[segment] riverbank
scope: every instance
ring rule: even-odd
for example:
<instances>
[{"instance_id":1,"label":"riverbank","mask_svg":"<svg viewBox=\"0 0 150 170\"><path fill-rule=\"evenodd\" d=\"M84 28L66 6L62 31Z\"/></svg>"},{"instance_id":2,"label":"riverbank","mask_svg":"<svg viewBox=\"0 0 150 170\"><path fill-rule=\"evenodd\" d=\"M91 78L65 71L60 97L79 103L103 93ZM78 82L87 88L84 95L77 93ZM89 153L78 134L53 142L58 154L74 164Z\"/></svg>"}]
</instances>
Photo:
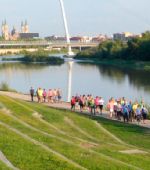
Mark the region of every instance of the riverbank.
<instances>
[{"instance_id":1,"label":"riverbank","mask_svg":"<svg viewBox=\"0 0 150 170\"><path fill-rule=\"evenodd\" d=\"M111 169L115 170L119 169L124 170L149 170L150 154L150 129L130 124L109 120L99 116L89 116L88 114L84 115L80 113L74 112L64 109L55 109L48 105L48 106L41 103L26 101L22 99L11 98L13 97L18 94L11 94L11 97L2 94L0 97L0 134L1 138L0 143L0 162L0 166L3 169L10 169L10 163L14 169L30 169L43 170L47 169L74 170L94 170ZM24 97L20 94L21 98Z\"/></svg>"},{"instance_id":2,"label":"riverbank","mask_svg":"<svg viewBox=\"0 0 150 170\"><path fill-rule=\"evenodd\" d=\"M118 67L123 67L130 68L148 70L149 72L150 68L150 32L148 31L144 33L143 33L141 37L136 37L132 38L125 42L120 40L108 40L100 43L98 47L88 49L84 51L79 52L76 56L75 58L80 59L86 59L91 60L96 63L101 63L109 65L114 65Z\"/></svg>"},{"instance_id":3,"label":"riverbank","mask_svg":"<svg viewBox=\"0 0 150 170\"><path fill-rule=\"evenodd\" d=\"M3 56L8 56L13 55L11 56L16 55L22 55L26 52L32 52L30 53L38 51L38 48L7 48L5 49L0 49L0 57ZM67 54L67 49L45 49L47 48L43 49L45 51L49 53L49 55L62 54ZM80 51L78 50L72 50L76 53Z\"/></svg>"},{"instance_id":4,"label":"riverbank","mask_svg":"<svg viewBox=\"0 0 150 170\"><path fill-rule=\"evenodd\" d=\"M2 61L9 61L7 62L12 61L12 62L14 61L18 61L20 62L29 64L30 63L40 64L40 63L52 65L59 65L64 64L64 59L52 56L48 57L50 56L39 56L35 57L29 56L23 56L25 57L13 58L3 58Z\"/></svg>"},{"instance_id":5,"label":"riverbank","mask_svg":"<svg viewBox=\"0 0 150 170\"><path fill-rule=\"evenodd\" d=\"M2 58L2 61L17 61L25 63L42 63L54 65L60 65L64 63L64 59L59 57L54 56L50 56L49 53L49 52L42 50L37 50L39 51L31 52L24 52L23 56L21 57L12 57Z\"/></svg>"},{"instance_id":6,"label":"riverbank","mask_svg":"<svg viewBox=\"0 0 150 170\"><path fill-rule=\"evenodd\" d=\"M83 63L85 62L91 64L101 65L114 66L120 68L130 69L139 70L150 71L150 62L138 61L133 61L121 60L117 59L119 60L112 59L114 60L107 59L103 60L95 59L96 58L92 59L92 57L87 59L83 58L75 58L80 60L79 63Z\"/></svg>"},{"instance_id":7,"label":"riverbank","mask_svg":"<svg viewBox=\"0 0 150 170\"><path fill-rule=\"evenodd\" d=\"M4 95L5 97L5 95L12 98L21 100L28 101L28 102L32 100L31 99L30 95L26 94L24 94L13 92L6 92L0 91L0 95ZM49 107L57 109L70 110L71 106L70 107L70 103L62 101L63 102L57 103L42 103L45 105L49 106ZM98 114L95 116L93 117L101 117L109 120L113 120L118 122L118 120L117 119L113 117L114 118L110 119L109 114L109 112L105 110L104 110L102 115ZM150 128L150 120L147 120L146 124L141 123L139 124L136 122L130 122L130 124L138 125L142 127L145 127ZM78 113L87 115L91 115L91 113L88 113L90 112L84 110L82 113L80 111L80 109L78 105L76 108L76 112ZM36 102L37 102L37 98L35 95L34 100Z\"/></svg>"}]
</instances>

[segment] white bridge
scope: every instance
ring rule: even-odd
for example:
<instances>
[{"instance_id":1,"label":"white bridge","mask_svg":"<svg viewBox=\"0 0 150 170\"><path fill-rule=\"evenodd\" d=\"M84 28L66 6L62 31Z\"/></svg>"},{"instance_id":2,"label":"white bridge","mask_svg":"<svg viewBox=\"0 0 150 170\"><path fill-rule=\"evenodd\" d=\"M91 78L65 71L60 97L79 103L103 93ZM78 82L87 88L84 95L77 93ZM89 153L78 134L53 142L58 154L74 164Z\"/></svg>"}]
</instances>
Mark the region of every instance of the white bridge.
<instances>
[{"instance_id":1,"label":"white bridge","mask_svg":"<svg viewBox=\"0 0 150 170\"><path fill-rule=\"evenodd\" d=\"M11 48L35 48L42 47L53 48L51 49L56 48L67 48L69 46L73 48L87 48L99 46L97 45L100 43L96 42L83 42L73 41L68 44L68 42L64 41L49 41L41 40L39 41L0 41L0 49Z\"/></svg>"}]
</instances>

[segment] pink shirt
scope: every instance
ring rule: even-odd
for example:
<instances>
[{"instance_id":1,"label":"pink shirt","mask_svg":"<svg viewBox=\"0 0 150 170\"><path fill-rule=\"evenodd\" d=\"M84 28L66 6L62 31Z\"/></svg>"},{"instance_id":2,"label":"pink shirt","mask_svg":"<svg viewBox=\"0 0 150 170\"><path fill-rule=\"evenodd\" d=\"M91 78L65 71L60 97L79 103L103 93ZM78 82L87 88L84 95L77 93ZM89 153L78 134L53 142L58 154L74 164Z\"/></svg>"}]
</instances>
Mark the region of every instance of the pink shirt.
<instances>
[{"instance_id":1,"label":"pink shirt","mask_svg":"<svg viewBox=\"0 0 150 170\"><path fill-rule=\"evenodd\" d=\"M99 98L96 98L95 101L95 105L98 106L99 104Z\"/></svg>"},{"instance_id":2,"label":"pink shirt","mask_svg":"<svg viewBox=\"0 0 150 170\"><path fill-rule=\"evenodd\" d=\"M109 110L110 109L114 109L114 102L109 102L108 105Z\"/></svg>"},{"instance_id":3,"label":"pink shirt","mask_svg":"<svg viewBox=\"0 0 150 170\"><path fill-rule=\"evenodd\" d=\"M43 91L43 96L46 97L47 95L46 91Z\"/></svg>"},{"instance_id":4,"label":"pink shirt","mask_svg":"<svg viewBox=\"0 0 150 170\"><path fill-rule=\"evenodd\" d=\"M53 92L52 91L48 91L48 95L49 97L53 96Z\"/></svg>"}]
</instances>

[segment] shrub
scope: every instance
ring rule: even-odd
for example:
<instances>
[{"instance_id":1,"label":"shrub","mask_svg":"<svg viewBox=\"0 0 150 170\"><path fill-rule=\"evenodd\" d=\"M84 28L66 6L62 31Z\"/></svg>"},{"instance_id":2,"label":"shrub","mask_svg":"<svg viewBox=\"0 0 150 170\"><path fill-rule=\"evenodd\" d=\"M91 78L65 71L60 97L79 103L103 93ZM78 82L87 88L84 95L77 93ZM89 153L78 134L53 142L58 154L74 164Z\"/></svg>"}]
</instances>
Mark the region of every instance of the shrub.
<instances>
[{"instance_id":1,"label":"shrub","mask_svg":"<svg viewBox=\"0 0 150 170\"><path fill-rule=\"evenodd\" d=\"M9 86L6 82L2 82L0 85L0 90L3 91L9 91Z\"/></svg>"},{"instance_id":2,"label":"shrub","mask_svg":"<svg viewBox=\"0 0 150 170\"><path fill-rule=\"evenodd\" d=\"M6 82L2 82L0 85L0 91L7 91L16 92L16 90L10 88L8 84Z\"/></svg>"}]
</instances>

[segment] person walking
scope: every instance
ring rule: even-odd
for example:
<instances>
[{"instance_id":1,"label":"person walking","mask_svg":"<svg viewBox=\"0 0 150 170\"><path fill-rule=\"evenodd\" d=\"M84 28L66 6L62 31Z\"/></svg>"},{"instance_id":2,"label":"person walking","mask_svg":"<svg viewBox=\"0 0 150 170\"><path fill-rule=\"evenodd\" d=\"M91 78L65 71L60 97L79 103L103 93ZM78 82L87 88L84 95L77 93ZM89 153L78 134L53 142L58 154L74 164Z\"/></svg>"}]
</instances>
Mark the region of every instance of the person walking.
<instances>
[{"instance_id":1,"label":"person walking","mask_svg":"<svg viewBox=\"0 0 150 170\"><path fill-rule=\"evenodd\" d=\"M53 102L56 103L57 101L57 90L55 89L53 89Z\"/></svg>"},{"instance_id":2,"label":"person walking","mask_svg":"<svg viewBox=\"0 0 150 170\"><path fill-rule=\"evenodd\" d=\"M97 95L95 99L94 98L95 103L96 113L99 113L98 108L99 110L99 97Z\"/></svg>"},{"instance_id":3,"label":"person walking","mask_svg":"<svg viewBox=\"0 0 150 170\"><path fill-rule=\"evenodd\" d=\"M72 96L71 103L71 111L75 111L75 108L76 100L74 96Z\"/></svg>"},{"instance_id":4,"label":"person walking","mask_svg":"<svg viewBox=\"0 0 150 170\"><path fill-rule=\"evenodd\" d=\"M121 101L119 100L117 100L117 119L120 120L121 120L122 112L122 108Z\"/></svg>"},{"instance_id":5,"label":"person walking","mask_svg":"<svg viewBox=\"0 0 150 170\"><path fill-rule=\"evenodd\" d=\"M136 118L136 119L138 123L139 124L141 120L142 114L140 105L138 105L136 111L135 110Z\"/></svg>"},{"instance_id":6,"label":"person walking","mask_svg":"<svg viewBox=\"0 0 150 170\"><path fill-rule=\"evenodd\" d=\"M48 98L48 103L53 103L53 99L52 96L53 98L53 93L52 89L49 89L47 94Z\"/></svg>"},{"instance_id":7,"label":"person walking","mask_svg":"<svg viewBox=\"0 0 150 170\"><path fill-rule=\"evenodd\" d=\"M44 104L46 102L47 94L46 90L44 88L43 93Z\"/></svg>"},{"instance_id":8,"label":"person walking","mask_svg":"<svg viewBox=\"0 0 150 170\"><path fill-rule=\"evenodd\" d=\"M133 113L132 106L132 101L130 101L128 105L129 117L129 121L133 122L131 121L133 121L132 114Z\"/></svg>"},{"instance_id":9,"label":"person walking","mask_svg":"<svg viewBox=\"0 0 150 170\"><path fill-rule=\"evenodd\" d=\"M147 123L145 122L147 118L148 111L146 107L143 105L143 107L141 111L141 112L143 119L143 124Z\"/></svg>"},{"instance_id":10,"label":"person walking","mask_svg":"<svg viewBox=\"0 0 150 170\"><path fill-rule=\"evenodd\" d=\"M93 97L91 97L90 102L90 111L92 116L95 115L95 107L96 109L95 105L95 101Z\"/></svg>"},{"instance_id":11,"label":"person walking","mask_svg":"<svg viewBox=\"0 0 150 170\"><path fill-rule=\"evenodd\" d=\"M58 103L59 102L61 102L62 96L62 91L59 87L57 90Z\"/></svg>"},{"instance_id":12,"label":"person walking","mask_svg":"<svg viewBox=\"0 0 150 170\"><path fill-rule=\"evenodd\" d=\"M32 86L30 90L31 101L33 102L34 100L34 90Z\"/></svg>"},{"instance_id":13,"label":"person walking","mask_svg":"<svg viewBox=\"0 0 150 170\"><path fill-rule=\"evenodd\" d=\"M36 91L36 97L37 95L38 104L40 102L39 91L39 87Z\"/></svg>"},{"instance_id":14,"label":"person walking","mask_svg":"<svg viewBox=\"0 0 150 170\"><path fill-rule=\"evenodd\" d=\"M80 96L79 100L80 112L83 112L84 103L83 96Z\"/></svg>"},{"instance_id":15,"label":"person walking","mask_svg":"<svg viewBox=\"0 0 150 170\"><path fill-rule=\"evenodd\" d=\"M136 118L136 109L138 108L138 104L137 100L134 104L133 102L132 109L132 120L134 121Z\"/></svg>"},{"instance_id":16,"label":"person walking","mask_svg":"<svg viewBox=\"0 0 150 170\"><path fill-rule=\"evenodd\" d=\"M108 110L109 108L109 114L110 112L109 117L112 119L114 111L114 100L115 99L111 98L108 103L107 106Z\"/></svg>"},{"instance_id":17,"label":"person walking","mask_svg":"<svg viewBox=\"0 0 150 170\"><path fill-rule=\"evenodd\" d=\"M99 99L99 104L100 114L102 115L104 103L104 100L101 96Z\"/></svg>"},{"instance_id":18,"label":"person walking","mask_svg":"<svg viewBox=\"0 0 150 170\"><path fill-rule=\"evenodd\" d=\"M124 122L125 124L126 120L128 123L129 119L129 115L128 106L125 102L122 107L122 111Z\"/></svg>"},{"instance_id":19,"label":"person walking","mask_svg":"<svg viewBox=\"0 0 150 170\"><path fill-rule=\"evenodd\" d=\"M38 91L39 102L40 104L43 100L43 92L42 88L39 88Z\"/></svg>"}]
</instances>

